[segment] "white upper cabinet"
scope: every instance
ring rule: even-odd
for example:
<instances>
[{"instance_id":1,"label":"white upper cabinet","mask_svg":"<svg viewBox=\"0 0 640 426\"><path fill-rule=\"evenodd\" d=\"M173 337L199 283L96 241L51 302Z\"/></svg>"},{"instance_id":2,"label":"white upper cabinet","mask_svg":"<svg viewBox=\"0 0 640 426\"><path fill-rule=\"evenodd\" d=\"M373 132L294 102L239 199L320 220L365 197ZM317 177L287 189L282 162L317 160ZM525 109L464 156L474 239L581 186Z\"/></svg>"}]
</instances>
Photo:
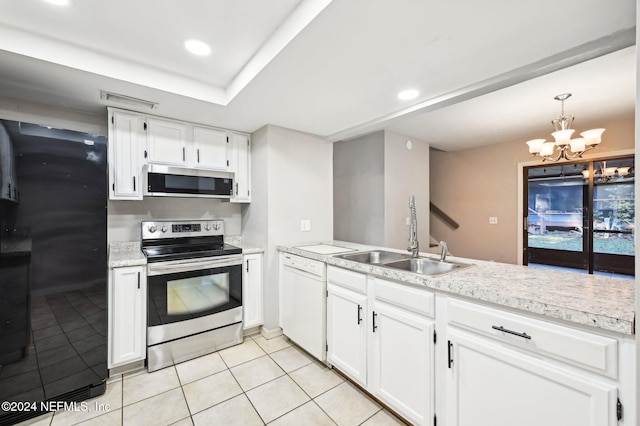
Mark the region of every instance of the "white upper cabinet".
<instances>
[{"instance_id":1,"label":"white upper cabinet","mask_svg":"<svg viewBox=\"0 0 640 426\"><path fill-rule=\"evenodd\" d=\"M251 144L249 135L228 130L161 118L108 107L109 115L109 149L110 199L123 199L138 200L142 199L143 172L145 164L153 164L224 173L222 177L232 178L234 184L231 202L246 203L251 202Z\"/></svg>"},{"instance_id":2,"label":"white upper cabinet","mask_svg":"<svg viewBox=\"0 0 640 426\"><path fill-rule=\"evenodd\" d=\"M109 119L108 132L109 142L108 146L109 166L109 198L115 200L142 200L141 184L141 153L143 148L144 134L144 119L137 114L109 109Z\"/></svg>"},{"instance_id":3,"label":"white upper cabinet","mask_svg":"<svg viewBox=\"0 0 640 426\"><path fill-rule=\"evenodd\" d=\"M231 198L231 202L247 203L251 201L251 147L249 138L247 134L232 133L234 154L233 163L233 170L235 174L233 198Z\"/></svg>"},{"instance_id":4,"label":"white upper cabinet","mask_svg":"<svg viewBox=\"0 0 640 426\"><path fill-rule=\"evenodd\" d=\"M195 155L194 161L195 167L221 171L228 171L230 166L229 156L230 148L229 138L226 131L215 129L195 126L193 129L193 143L195 152L191 153Z\"/></svg>"},{"instance_id":5,"label":"white upper cabinet","mask_svg":"<svg viewBox=\"0 0 640 426\"><path fill-rule=\"evenodd\" d=\"M147 118L147 163L181 166L187 166L187 126L183 123L161 120L154 118Z\"/></svg>"}]
</instances>

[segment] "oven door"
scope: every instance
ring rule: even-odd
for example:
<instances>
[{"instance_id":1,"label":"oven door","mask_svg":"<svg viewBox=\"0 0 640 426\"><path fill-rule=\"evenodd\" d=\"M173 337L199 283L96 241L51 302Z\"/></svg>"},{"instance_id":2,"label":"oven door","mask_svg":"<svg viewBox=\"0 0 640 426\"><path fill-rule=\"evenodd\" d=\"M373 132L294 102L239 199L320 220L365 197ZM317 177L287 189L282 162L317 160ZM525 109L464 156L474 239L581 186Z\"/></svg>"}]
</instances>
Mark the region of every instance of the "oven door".
<instances>
[{"instance_id":1,"label":"oven door","mask_svg":"<svg viewBox=\"0 0 640 426\"><path fill-rule=\"evenodd\" d=\"M221 327L242 321L242 256L232 255L197 259L192 259L151 263L147 265L148 277L148 344L150 345Z\"/></svg>"}]
</instances>

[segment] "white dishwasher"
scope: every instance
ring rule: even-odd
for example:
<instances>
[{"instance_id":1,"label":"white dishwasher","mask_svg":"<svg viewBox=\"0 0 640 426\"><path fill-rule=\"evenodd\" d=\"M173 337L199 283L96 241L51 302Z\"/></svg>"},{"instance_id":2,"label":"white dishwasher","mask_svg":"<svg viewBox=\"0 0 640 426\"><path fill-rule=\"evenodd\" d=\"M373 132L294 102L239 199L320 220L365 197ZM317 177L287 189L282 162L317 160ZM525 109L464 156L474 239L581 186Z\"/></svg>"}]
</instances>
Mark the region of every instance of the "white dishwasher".
<instances>
[{"instance_id":1,"label":"white dishwasher","mask_svg":"<svg viewBox=\"0 0 640 426\"><path fill-rule=\"evenodd\" d=\"M286 253L280 253L280 266L279 311L280 325L284 334L296 344L321 361L326 361L326 263Z\"/></svg>"}]
</instances>

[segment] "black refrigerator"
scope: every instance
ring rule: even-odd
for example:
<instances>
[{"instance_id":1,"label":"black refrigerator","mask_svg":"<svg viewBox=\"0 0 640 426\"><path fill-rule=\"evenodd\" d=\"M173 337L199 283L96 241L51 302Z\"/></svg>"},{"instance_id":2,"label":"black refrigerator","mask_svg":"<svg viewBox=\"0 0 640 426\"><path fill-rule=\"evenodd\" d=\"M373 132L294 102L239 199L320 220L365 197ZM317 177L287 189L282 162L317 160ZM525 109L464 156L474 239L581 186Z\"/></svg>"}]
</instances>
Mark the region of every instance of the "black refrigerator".
<instances>
[{"instance_id":1,"label":"black refrigerator","mask_svg":"<svg viewBox=\"0 0 640 426\"><path fill-rule=\"evenodd\" d=\"M45 412L51 407L81 408L81 401L105 393L107 373L107 241L107 142L104 136L51 128L27 123L0 119L0 403L0 425L13 424Z\"/></svg>"}]
</instances>

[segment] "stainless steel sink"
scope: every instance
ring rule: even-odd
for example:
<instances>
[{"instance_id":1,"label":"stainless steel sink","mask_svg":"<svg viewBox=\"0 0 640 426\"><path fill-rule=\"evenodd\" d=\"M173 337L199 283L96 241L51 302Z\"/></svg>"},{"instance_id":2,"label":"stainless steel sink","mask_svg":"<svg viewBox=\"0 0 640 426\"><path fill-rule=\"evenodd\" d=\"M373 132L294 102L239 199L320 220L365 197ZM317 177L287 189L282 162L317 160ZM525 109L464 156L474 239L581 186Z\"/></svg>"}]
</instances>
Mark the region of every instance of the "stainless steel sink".
<instances>
[{"instance_id":1,"label":"stainless steel sink","mask_svg":"<svg viewBox=\"0 0 640 426\"><path fill-rule=\"evenodd\" d=\"M387 263L383 266L391 268L399 269L424 275L433 276L442 274L470 266L472 265L441 261L425 258L409 258L403 260Z\"/></svg>"},{"instance_id":2,"label":"stainless steel sink","mask_svg":"<svg viewBox=\"0 0 640 426\"><path fill-rule=\"evenodd\" d=\"M336 256L343 259L362 263L379 265L410 258L410 255L401 253L377 250L379 251L373 251L353 253Z\"/></svg>"}]
</instances>

